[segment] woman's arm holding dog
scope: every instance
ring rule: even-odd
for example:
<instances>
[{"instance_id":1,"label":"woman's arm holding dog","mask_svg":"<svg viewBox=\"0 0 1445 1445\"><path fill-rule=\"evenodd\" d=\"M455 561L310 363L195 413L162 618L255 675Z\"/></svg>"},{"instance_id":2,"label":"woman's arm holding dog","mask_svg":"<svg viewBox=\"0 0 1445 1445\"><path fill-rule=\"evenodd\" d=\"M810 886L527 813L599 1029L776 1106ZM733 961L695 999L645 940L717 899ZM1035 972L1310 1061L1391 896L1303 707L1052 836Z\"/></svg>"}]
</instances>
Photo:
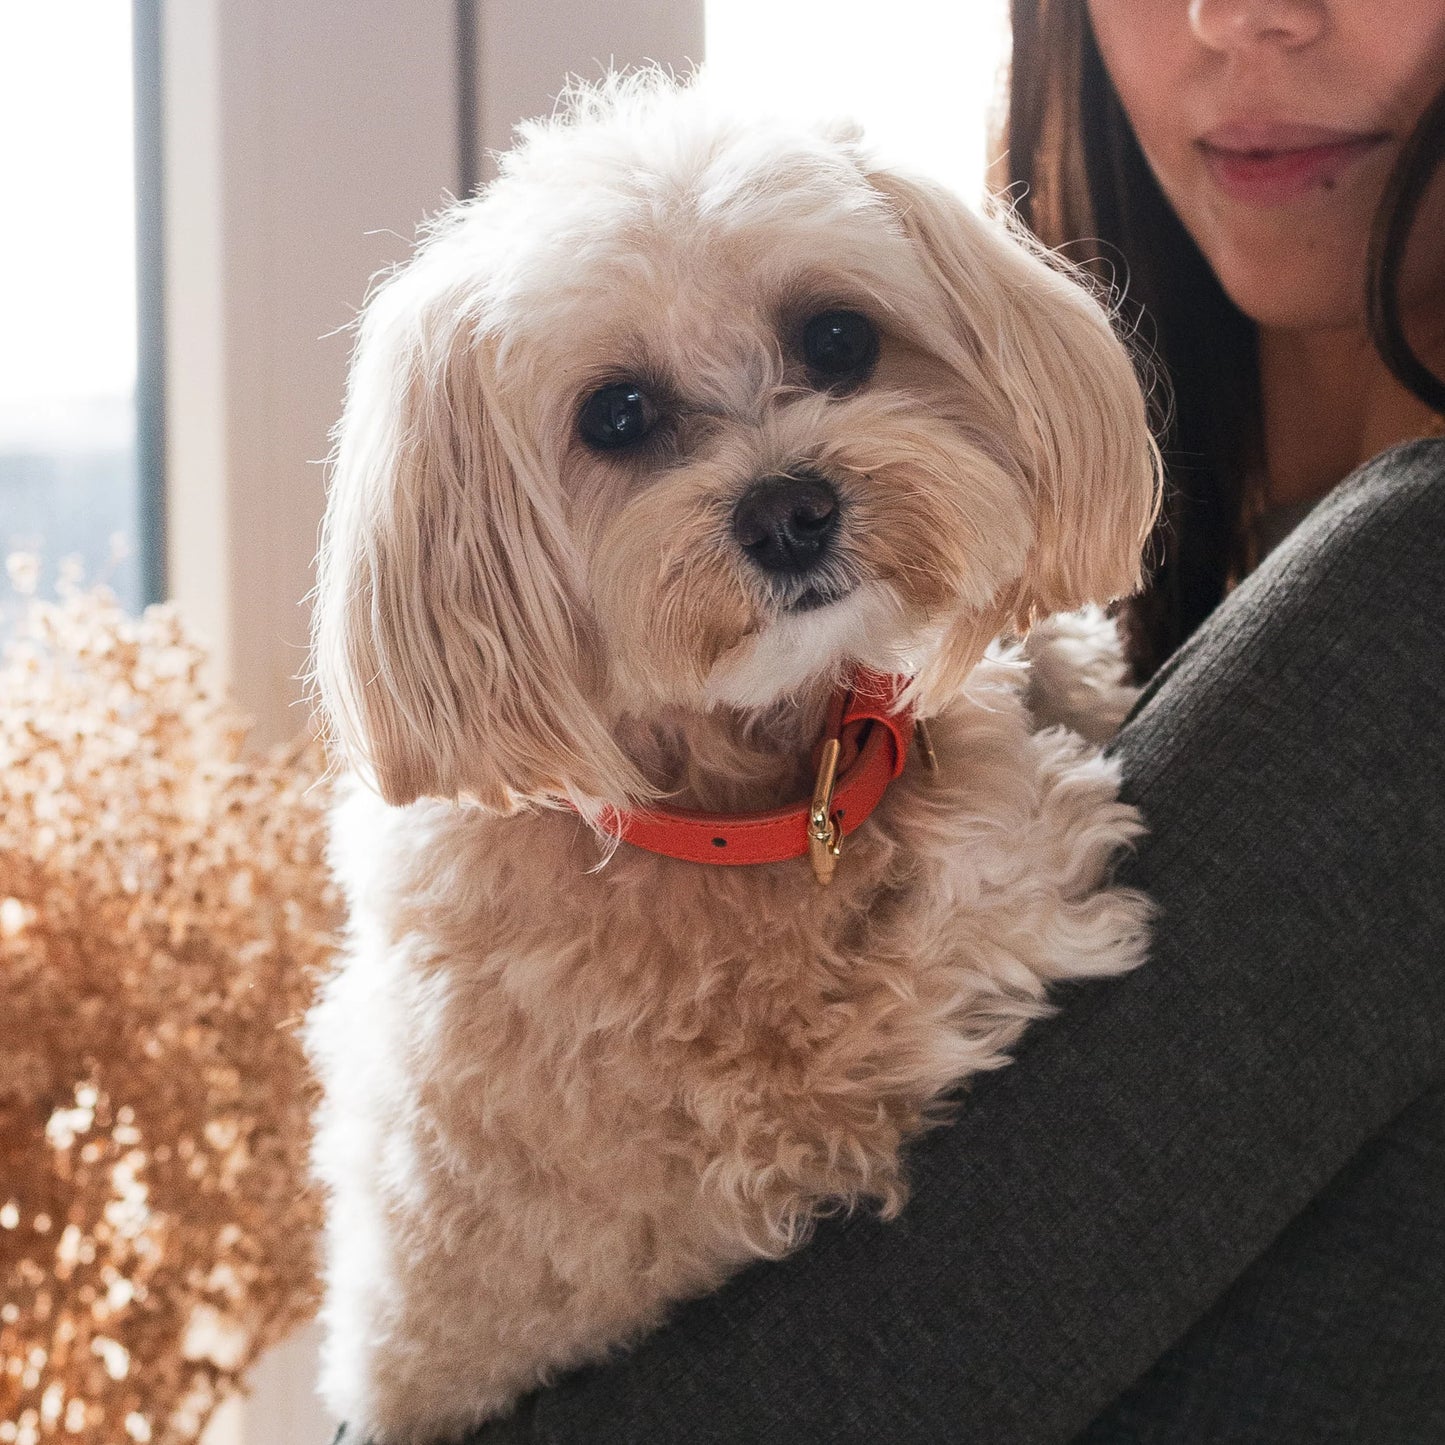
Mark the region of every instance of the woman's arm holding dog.
<instances>
[{"instance_id":1,"label":"woman's arm holding dog","mask_svg":"<svg viewBox=\"0 0 1445 1445\"><path fill-rule=\"evenodd\" d=\"M747 1273L612 1364L571 1375L473 1439L558 1442L927 1441L1035 1442L1070 1440L1222 1299L1215 1328L1240 1328L1226 1292L1250 1269L1256 1290L1288 1281L1289 1260L1327 1270L1331 1210L1367 1209L1392 1168L1414 1191L1392 1196L1393 1210L1445 1208L1445 1154L1440 1111L1421 1113L1445 1071L1445 937L1442 690L1445 648L1435 611L1445 583L1445 445L1436 441L1390 452L1340 488L1165 669L1116 743L1129 792L1153 830L1122 872L1160 903L1159 939L1149 964L1126 978L1080 988L1026 1038L1015 1067L979 1078L956 1123L924 1140L912 1157L913 1200L897 1222L862 1216L825 1223L807 1250ZM1392 1255L1383 1235L1362 1332L1335 1319L1315 1333L1351 1409L1380 1379L1381 1340L1406 1361L1423 1331L1439 1339L1443 1231L1421 1224ZM1379 1405L1414 1409L1392 1441L1445 1430L1445 1385L1437 1362ZM1326 1390L1294 1390L1259 1438L1306 1438L1334 1420ZM1410 1126L1408 1169L1365 1148L1399 1117ZM1148 1380L1133 1397L1143 1414L1185 1395L1177 1377L1150 1405ZM1184 1338L1179 1361L1219 1347Z\"/></svg>"}]
</instances>

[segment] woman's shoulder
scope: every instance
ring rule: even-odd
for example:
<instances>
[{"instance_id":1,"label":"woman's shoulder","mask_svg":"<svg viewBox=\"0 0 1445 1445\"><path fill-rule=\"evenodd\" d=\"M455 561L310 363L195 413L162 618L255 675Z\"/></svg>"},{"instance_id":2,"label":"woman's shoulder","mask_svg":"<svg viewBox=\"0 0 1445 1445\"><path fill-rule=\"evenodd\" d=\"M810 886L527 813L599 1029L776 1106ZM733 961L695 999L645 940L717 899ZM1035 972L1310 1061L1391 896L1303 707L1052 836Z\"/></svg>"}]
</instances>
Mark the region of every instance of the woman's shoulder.
<instances>
[{"instance_id":1,"label":"woman's shoulder","mask_svg":"<svg viewBox=\"0 0 1445 1445\"><path fill-rule=\"evenodd\" d=\"M1412 440L1384 451L1351 474L1320 502L1308 520L1308 531L1359 533L1361 542L1388 547L1391 536L1418 542L1423 529L1431 543L1438 544L1440 527L1445 523L1445 437Z\"/></svg>"},{"instance_id":2,"label":"woman's shoulder","mask_svg":"<svg viewBox=\"0 0 1445 1445\"><path fill-rule=\"evenodd\" d=\"M1358 469L1347 482L1364 476L1417 478L1421 477L1438 479L1445 474L1445 433L1404 442L1385 450Z\"/></svg>"}]
</instances>

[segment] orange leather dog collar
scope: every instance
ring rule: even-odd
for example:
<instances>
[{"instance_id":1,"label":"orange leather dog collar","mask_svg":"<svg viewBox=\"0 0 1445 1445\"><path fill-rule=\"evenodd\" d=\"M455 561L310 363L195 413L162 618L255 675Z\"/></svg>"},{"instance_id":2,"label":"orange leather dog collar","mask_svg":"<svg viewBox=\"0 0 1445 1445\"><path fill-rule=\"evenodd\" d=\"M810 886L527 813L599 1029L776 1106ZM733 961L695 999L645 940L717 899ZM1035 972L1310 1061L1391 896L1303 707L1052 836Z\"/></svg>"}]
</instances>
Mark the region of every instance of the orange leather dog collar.
<instances>
[{"instance_id":1,"label":"orange leather dog collar","mask_svg":"<svg viewBox=\"0 0 1445 1445\"><path fill-rule=\"evenodd\" d=\"M603 829L635 847L685 861L737 866L780 861L811 855L819 882L829 882L843 840L869 817L906 763L914 725L911 715L897 706L897 696L908 679L859 671L851 687L840 692L832 703L826 732L814 753L818 777L813 798L781 808L742 815L717 815L691 810L658 808L605 814L600 821Z\"/></svg>"}]
</instances>

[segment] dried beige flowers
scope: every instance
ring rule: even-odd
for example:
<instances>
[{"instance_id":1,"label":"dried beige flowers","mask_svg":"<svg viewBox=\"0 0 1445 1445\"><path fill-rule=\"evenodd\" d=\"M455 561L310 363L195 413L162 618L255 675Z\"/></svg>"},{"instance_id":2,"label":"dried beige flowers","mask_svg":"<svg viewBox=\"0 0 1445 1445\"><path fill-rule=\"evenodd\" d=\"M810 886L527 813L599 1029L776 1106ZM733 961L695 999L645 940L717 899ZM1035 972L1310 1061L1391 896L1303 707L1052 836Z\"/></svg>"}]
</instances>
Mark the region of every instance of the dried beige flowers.
<instances>
[{"instance_id":1,"label":"dried beige flowers","mask_svg":"<svg viewBox=\"0 0 1445 1445\"><path fill-rule=\"evenodd\" d=\"M206 656L168 606L128 619L106 593L69 583L56 604L32 602L0 669L0 1445L56 1439L105 1445L190 1442L257 1355L312 1311L317 1205L305 1178L311 1090L294 1028L333 949L340 910L323 866L324 762L312 744L258 759L243 753L245 724L204 681ZM9 568L18 587L29 578L23 559Z\"/></svg>"}]
</instances>

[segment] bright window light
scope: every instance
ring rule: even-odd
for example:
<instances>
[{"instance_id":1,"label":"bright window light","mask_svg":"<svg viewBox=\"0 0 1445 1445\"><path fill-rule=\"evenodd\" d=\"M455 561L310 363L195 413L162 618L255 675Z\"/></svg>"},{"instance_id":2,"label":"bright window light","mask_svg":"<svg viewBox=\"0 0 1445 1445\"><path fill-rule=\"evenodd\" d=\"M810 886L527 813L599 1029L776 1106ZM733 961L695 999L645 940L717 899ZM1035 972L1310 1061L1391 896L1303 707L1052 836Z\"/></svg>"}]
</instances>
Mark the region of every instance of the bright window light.
<instances>
[{"instance_id":1,"label":"bright window light","mask_svg":"<svg viewBox=\"0 0 1445 1445\"><path fill-rule=\"evenodd\" d=\"M0 7L0 190L5 199L0 231L0 556L19 548L38 552L48 578L64 557L79 557L87 578L108 580L129 604L138 601L134 390L136 375L135 201L131 5L120 0L68 0L63 4L10 4Z\"/></svg>"},{"instance_id":2,"label":"bright window light","mask_svg":"<svg viewBox=\"0 0 1445 1445\"><path fill-rule=\"evenodd\" d=\"M707 0L705 42L708 65L753 100L794 114L854 116L883 155L944 181L972 202L983 195L986 140L1000 75L1007 56L1007 6L1004 0L801 0Z\"/></svg>"}]
</instances>

